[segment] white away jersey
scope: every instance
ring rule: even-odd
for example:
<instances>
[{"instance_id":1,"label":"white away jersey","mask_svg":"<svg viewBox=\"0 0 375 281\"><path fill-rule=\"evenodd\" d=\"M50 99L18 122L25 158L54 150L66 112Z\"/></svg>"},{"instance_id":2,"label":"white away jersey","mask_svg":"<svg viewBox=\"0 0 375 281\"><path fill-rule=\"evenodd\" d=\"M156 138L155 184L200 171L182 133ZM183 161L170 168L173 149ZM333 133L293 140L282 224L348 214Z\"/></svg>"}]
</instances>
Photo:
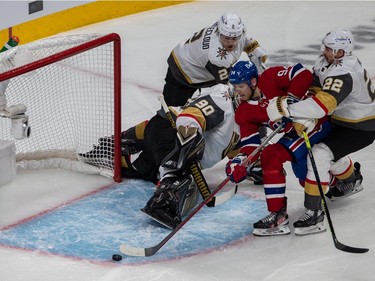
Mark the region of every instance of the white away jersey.
<instances>
[{"instance_id":1,"label":"white away jersey","mask_svg":"<svg viewBox=\"0 0 375 281\"><path fill-rule=\"evenodd\" d=\"M322 90L334 96L337 102L337 106L332 115L332 121L346 127L351 127L357 129L369 131L375 131L375 90L371 82L368 72L362 66L359 60L353 55L349 56L345 56L336 63L329 65L323 56L319 57L315 63L314 68L314 73L319 79Z\"/></svg>"},{"instance_id":2,"label":"white away jersey","mask_svg":"<svg viewBox=\"0 0 375 281\"><path fill-rule=\"evenodd\" d=\"M224 48L220 42L217 30L217 22L212 25L201 30L185 42L182 42L175 47L172 52L172 55L177 66L187 81L191 84L195 84L204 83L210 81L215 81L222 83L226 83L228 78L228 70L240 57L246 44L249 44L249 39L246 41L246 34L243 34L235 50L229 52Z\"/></svg>"},{"instance_id":3,"label":"white away jersey","mask_svg":"<svg viewBox=\"0 0 375 281\"><path fill-rule=\"evenodd\" d=\"M213 87L202 89L201 97L200 96L181 111L176 120L176 128L181 125L185 126L198 127L205 141L205 145L203 157L200 161L200 163L203 169L209 168L216 164L225 157L229 150L236 144L234 139L239 137L238 128L234 120L234 110L231 98L228 95L228 87L225 85L218 85Z\"/></svg>"}]
</instances>

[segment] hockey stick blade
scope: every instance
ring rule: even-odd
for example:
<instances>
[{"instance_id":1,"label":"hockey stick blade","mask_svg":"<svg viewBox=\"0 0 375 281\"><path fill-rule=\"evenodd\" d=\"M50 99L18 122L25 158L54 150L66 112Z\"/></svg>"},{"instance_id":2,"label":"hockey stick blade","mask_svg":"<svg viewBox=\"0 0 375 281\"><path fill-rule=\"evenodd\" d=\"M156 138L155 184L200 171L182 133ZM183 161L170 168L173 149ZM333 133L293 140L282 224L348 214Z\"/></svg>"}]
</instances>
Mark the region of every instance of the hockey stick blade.
<instances>
[{"instance_id":1,"label":"hockey stick blade","mask_svg":"<svg viewBox=\"0 0 375 281\"><path fill-rule=\"evenodd\" d=\"M182 222L167 235L164 239L154 246L145 248L141 247L137 248L138 247L132 247L125 244L120 245L120 252L127 255L132 256L145 256L145 257L154 255L157 251L175 235L189 220L202 208L226 185L229 180L229 177L227 177L211 194L196 207L194 208Z\"/></svg>"},{"instance_id":2,"label":"hockey stick blade","mask_svg":"<svg viewBox=\"0 0 375 281\"><path fill-rule=\"evenodd\" d=\"M333 225L329 210L326 202L325 197L321 183L321 182L312 150L308 135L305 131L303 131L303 135L308 152L308 155L310 159L311 165L312 166L321 199L322 208L325 213L331 233L335 247L339 250L351 253L365 253L369 251L369 249L365 248L361 248L351 247L343 244L339 242L336 236Z\"/></svg>"},{"instance_id":3,"label":"hockey stick blade","mask_svg":"<svg viewBox=\"0 0 375 281\"><path fill-rule=\"evenodd\" d=\"M215 202L212 205L212 207L215 207L224 203L230 199L237 193L238 189L238 185L235 186L235 187L227 191L219 193L217 196L215 196L211 202ZM209 204L208 202L207 206Z\"/></svg>"},{"instance_id":4,"label":"hockey stick blade","mask_svg":"<svg viewBox=\"0 0 375 281\"><path fill-rule=\"evenodd\" d=\"M359 254L364 253L366 253L370 250L367 248L360 248L348 246L341 243L336 239L334 239L334 243L336 248L342 251L350 253L355 253Z\"/></svg>"},{"instance_id":5,"label":"hockey stick blade","mask_svg":"<svg viewBox=\"0 0 375 281\"><path fill-rule=\"evenodd\" d=\"M127 244L120 245L120 252L127 255L132 256L151 256L157 253L181 228L202 208L229 182L229 176L227 176L215 189L210 195L191 211L185 219L175 228L162 240L157 244L151 247L139 247L139 248L126 245ZM282 126L280 126L268 136L266 138L245 160L241 165L246 165L277 133L281 131ZM236 190L237 192L237 185Z\"/></svg>"}]
</instances>

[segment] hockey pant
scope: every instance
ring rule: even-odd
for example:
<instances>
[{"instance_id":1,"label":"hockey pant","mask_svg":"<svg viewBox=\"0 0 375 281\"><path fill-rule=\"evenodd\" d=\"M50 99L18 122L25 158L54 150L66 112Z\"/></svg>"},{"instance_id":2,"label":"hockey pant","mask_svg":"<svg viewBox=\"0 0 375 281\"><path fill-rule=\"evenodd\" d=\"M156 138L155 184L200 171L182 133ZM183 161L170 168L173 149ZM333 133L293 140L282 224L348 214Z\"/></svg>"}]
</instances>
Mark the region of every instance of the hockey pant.
<instances>
[{"instance_id":1,"label":"hockey pant","mask_svg":"<svg viewBox=\"0 0 375 281\"><path fill-rule=\"evenodd\" d=\"M163 94L167 105L172 106L184 106L188 99L192 97L195 92L200 89L203 88L211 87L217 84L216 80L213 80L201 83L192 83L186 79L185 74L182 73L174 58L172 54L168 57L168 65L169 65L165 79L165 84L163 90Z\"/></svg>"},{"instance_id":2,"label":"hockey pant","mask_svg":"<svg viewBox=\"0 0 375 281\"><path fill-rule=\"evenodd\" d=\"M172 127L168 120L158 115L154 115L148 122L145 128L144 133L143 150L132 163L132 165L139 175L134 177L136 177L151 181L156 184L158 181L158 170L163 160L172 150L174 146L176 137L176 131ZM124 168L122 173L126 178L128 170Z\"/></svg>"},{"instance_id":3,"label":"hockey pant","mask_svg":"<svg viewBox=\"0 0 375 281\"><path fill-rule=\"evenodd\" d=\"M261 162L263 173L263 182L268 211L273 212L278 211L286 206L285 194L286 186L286 179L283 168L283 164L288 161L291 161L293 171L295 175L301 182L305 181L307 173L307 156L308 152L303 137L298 136L296 132L293 131L282 136L277 143L266 146L261 153ZM331 130L331 126L328 120L318 128L308 134L311 145L318 143L328 136Z\"/></svg>"}]
</instances>

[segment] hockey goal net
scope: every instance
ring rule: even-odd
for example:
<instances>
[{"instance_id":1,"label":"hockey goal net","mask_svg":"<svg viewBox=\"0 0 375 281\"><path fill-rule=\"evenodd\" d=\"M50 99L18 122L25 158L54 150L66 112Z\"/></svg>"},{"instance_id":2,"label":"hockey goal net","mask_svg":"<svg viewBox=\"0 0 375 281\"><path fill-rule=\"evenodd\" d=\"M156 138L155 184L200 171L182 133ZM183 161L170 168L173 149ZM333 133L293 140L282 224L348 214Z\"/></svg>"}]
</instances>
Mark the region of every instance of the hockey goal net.
<instances>
[{"instance_id":1,"label":"hockey goal net","mask_svg":"<svg viewBox=\"0 0 375 281\"><path fill-rule=\"evenodd\" d=\"M121 181L120 135L121 131L121 69L120 38L117 33L105 34L94 34L72 35L42 39L28 44L21 45L0 54L0 88L5 92L7 108L21 108L27 108L25 112L12 117L0 115L0 140L15 140L17 169L63 168L90 173L96 173L111 177L117 182ZM100 145L101 154L91 157L87 152ZM18 115L24 117L20 119L22 124L16 124ZM18 133L16 138L15 129Z\"/></svg>"}]
</instances>

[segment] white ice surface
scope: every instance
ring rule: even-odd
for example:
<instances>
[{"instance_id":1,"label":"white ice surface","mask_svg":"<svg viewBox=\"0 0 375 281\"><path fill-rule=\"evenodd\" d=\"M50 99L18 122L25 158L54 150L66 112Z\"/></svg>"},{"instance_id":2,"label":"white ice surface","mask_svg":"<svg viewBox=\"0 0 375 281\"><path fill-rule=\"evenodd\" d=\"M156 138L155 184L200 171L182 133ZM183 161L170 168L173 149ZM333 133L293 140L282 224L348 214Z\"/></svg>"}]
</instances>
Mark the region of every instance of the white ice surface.
<instances>
[{"instance_id":1,"label":"white ice surface","mask_svg":"<svg viewBox=\"0 0 375 281\"><path fill-rule=\"evenodd\" d=\"M368 254L349 254L334 248L330 232L302 237L298 237L293 234L282 237L259 238L253 237L232 247L202 255L172 261L133 266L110 264L105 265L5 247L0 247L0 281L72 280L76 281L163 280L199 280L302 281L322 280L349 281L365 281L375 280L375 220L374 190L375 174L375 150L373 145L353 155L353 159L361 162L364 179L364 191L342 202L328 203L338 240L347 245L371 248ZM67 33L118 32L122 38L122 65L123 109L122 120L124 129L153 115L159 107L157 96L162 89L167 66L166 61L173 46L215 20L224 11L238 12L242 17L250 33L270 53L270 63L274 63L273 54L280 54L281 50L290 50L289 55L305 50L306 54L297 53L299 59L313 60L320 50L307 47L313 45L318 46L322 37L327 31L340 27L352 28L358 31L366 31L369 35L368 43L361 42L362 49L355 51L371 75L375 76L375 2L312 2L284 1L268 2L219 2L210 1L184 4L129 16L81 28ZM19 174L13 182L0 187L0 226L8 225L37 214L46 209L53 208L109 183L108 179L98 176L80 175L63 171L48 170L43 172L32 171ZM288 180L287 192L291 222L298 218L303 209L303 193L287 164ZM224 179L222 162L212 169L205 172L208 182L214 186ZM262 198L264 190L241 184L240 189L244 192ZM289 62L293 57L287 57L281 63Z\"/></svg>"}]
</instances>

